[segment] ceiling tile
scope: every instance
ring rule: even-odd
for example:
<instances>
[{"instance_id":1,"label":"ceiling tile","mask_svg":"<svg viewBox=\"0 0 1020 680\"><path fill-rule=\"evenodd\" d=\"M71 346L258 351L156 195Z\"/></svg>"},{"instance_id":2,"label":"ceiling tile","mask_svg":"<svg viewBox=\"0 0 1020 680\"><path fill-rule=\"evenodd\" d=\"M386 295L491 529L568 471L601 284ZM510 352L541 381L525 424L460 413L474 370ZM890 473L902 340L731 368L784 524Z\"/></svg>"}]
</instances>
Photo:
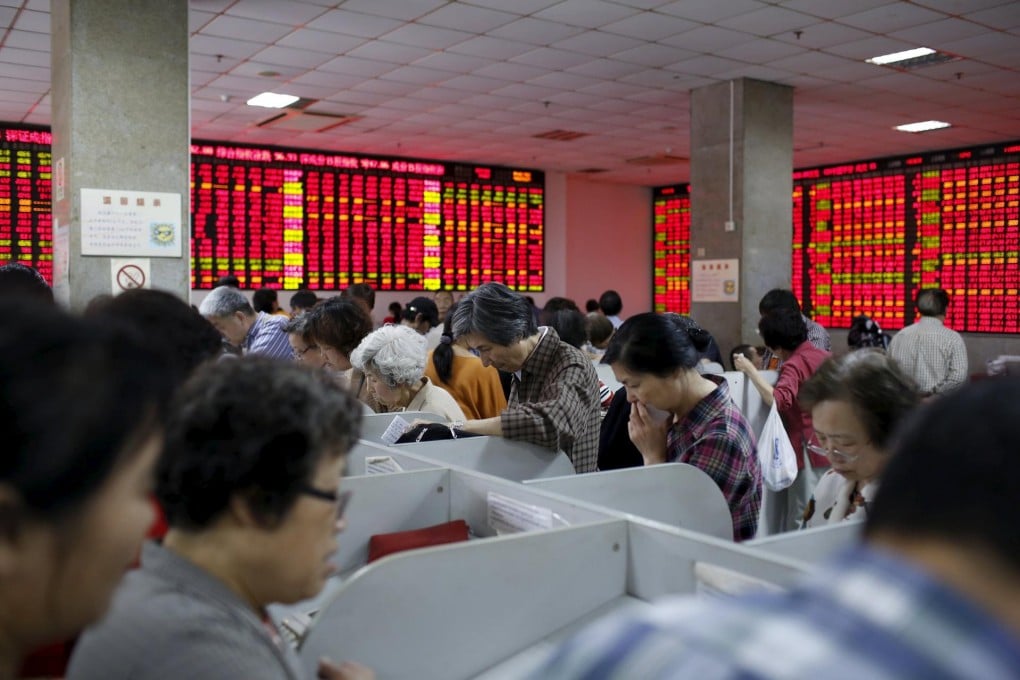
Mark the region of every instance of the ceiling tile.
<instances>
[{"instance_id":1,"label":"ceiling tile","mask_svg":"<svg viewBox=\"0 0 1020 680\"><path fill-rule=\"evenodd\" d=\"M605 32L624 35L647 41L656 41L697 28L699 24L695 22L664 14L653 12L643 12L600 27Z\"/></svg>"},{"instance_id":2,"label":"ceiling tile","mask_svg":"<svg viewBox=\"0 0 1020 680\"><path fill-rule=\"evenodd\" d=\"M580 26L586 28L597 28L620 20L633 15L639 11L635 9L599 0L564 0L564 1L536 13L536 17L575 26Z\"/></svg>"},{"instance_id":3,"label":"ceiling tile","mask_svg":"<svg viewBox=\"0 0 1020 680\"><path fill-rule=\"evenodd\" d=\"M642 46L642 42L636 39L623 36L605 33L598 31L590 31L553 43L556 48L579 52L589 55L601 57L606 57L625 50Z\"/></svg>"},{"instance_id":4,"label":"ceiling tile","mask_svg":"<svg viewBox=\"0 0 1020 680\"><path fill-rule=\"evenodd\" d=\"M38 33L19 30L9 30L3 44L8 47L39 50L49 55L50 37L48 33Z\"/></svg>"},{"instance_id":5,"label":"ceiling tile","mask_svg":"<svg viewBox=\"0 0 1020 680\"><path fill-rule=\"evenodd\" d=\"M545 47L534 49L511 59L510 61L551 69L563 70L590 62L590 57L579 53Z\"/></svg>"},{"instance_id":6,"label":"ceiling tile","mask_svg":"<svg viewBox=\"0 0 1020 680\"><path fill-rule=\"evenodd\" d=\"M834 19L882 6L888 4L891 0L854 0L850 3L845 0L783 0L779 4L783 7L826 19Z\"/></svg>"},{"instance_id":7,"label":"ceiling tile","mask_svg":"<svg viewBox=\"0 0 1020 680\"><path fill-rule=\"evenodd\" d=\"M601 83L602 79L594 78L571 73L561 72L554 72L526 81L531 84L554 89L553 94L560 92L569 92Z\"/></svg>"},{"instance_id":8,"label":"ceiling tile","mask_svg":"<svg viewBox=\"0 0 1020 680\"><path fill-rule=\"evenodd\" d=\"M460 0L465 4L512 12L522 15L529 15L558 3L562 0L514 0L512 3L505 0Z\"/></svg>"},{"instance_id":9,"label":"ceiling tile","mask_svg":"<svg viewBox=\"0 0 1020 680\"><path fill-rule=\"evenodd\" d=\"M498 78L506 80L519 81L523 81L543 75L548 73L548 69L544 69L524 64L505 62L500 62L482 68L475 71L476 75L485 77Z\"/></svg>"},{"instance_id":10,"label":"ceiling tile","mask_svg":"<svg viewBox=\"0 0 1020 680\"><path fill-rule=\"evenodd\" d=\"M434 84L441 82L450 78L453 74L445 72L413 66L401 66L380 76L381 79L398 81L404 83L414 84L419 86Z\"/></svg>"},{"instance_id":11,"label":"ceiling tile","mask_svg":"<svg viewBox=\"0 0 1020 680\"><path fill-rule=\"evenodd\" d=\"M733 60L707 55L703 55L690 59L684 60L672 65L667 66L666 70L684 74L702 76L714 76L720 73L732 71L745 67L747 64Z\"/></svg>"},{"instance_id":12,"label":"ceiling tile","mask_svg":"<svg viewBox=\"0 0 1020 680\"><path fill-rule=\"evenodd\" d=\"M0 63L0 76L28 80L32 80L49 83L51 75L49 68L27 66L16 64Z\"/></svg>"},{"instance_id":13,"label":"ceiling tile","mask_svg":"<svg viewBox=\"0 0 1020 680\"><path fill-rule=\"evenodd\" d=\"M870 38L846 43L828 48L826 52L855 60L862 61L877 56L913 48L917 44L883 36L877 36ZM875 66L876 69L884 67Z\"/></svg>"},{"instance_id":14,"label":"ceiling tile","mask_svg":"<svg viewBox=\"0 0 1020 680\"><path fill-rule=\"evenodd\" d=\"M255 54L252 59L256 61L268 64L278 64L291 67L301 67L307 69L314 68L330 59L329 55L324 53L276 45L273 45Z\"/></svg>"},{"instance_id":15,"label":"ceiling tile","mask_svg":"<svg viewBox=\"0 0 1020 680\"><path fill-rule=\"evenodd\" d=\"M50 53L33 50L16 49L16 48L5 46L0 49L0 62L41 67L48 69L50 68Z\"/></svg>"},{"instance_id":16,"label":"ceiling tile","mask_svg":"<svg viewBox=\"0 0 1020 680\"><path fill-rule=\"evenodd\" d=\"M50 32L50 17L48 12L32 11L23 10L18 15L14 27L17 30L49 34ZM10 27L10 19L13 17L8 17L4 24Z\"/></svg>"},{"instance_id":17,"label":"ceiling tile","mask_svg":"<svg viewBox=\"0 0 1020 680\"><path fill-rule=\"evenodd\" d=\"M747 33L714 26L703 26L693 30L662 40L662 43L696 52L713 53L717 50L724 49L756 40L756 36Z\"/></svg>"},{"instance_id":18,"label":"ceiling tile","mask_svg":"<svg viewBox=\"0 0 1020 680\"><path fill-rule=\"evenodd\" d=\"M378 39L369 41L362 45L349 51L347 56L374 60L396 64L405 64L432 54L431 50L393 42L388 40Z\"/></svg>"},{"instance_id":19,"label":"ceiling tile","mask_svg":"<svg viewBox=\"0 0 1020 680\"><path fill-rule=\"evenodd\" d=\"M472 92L486 93L507 85L506 80L482 77L474 75L466 75L453 78L444 82L444 87Z\"/></svg>"},{"instance_id":20,"label":"ceiling tile","mask_svg":"<svg viewBox=\"0 0 1020 680\"><path fill-rule=\"evenodd\" d=\"M950 18L915 26L889 33L890 37L912 43L938 49L944 43L953 41L986 33L987 29L970 21ZM1014 10L1020 15L1020 6Z\"/></svg>"},{"instance_id":21,"label":"ceiling tile","mask_svg":"<svg viewBox=\"0 0 1020 680\"><path fill-rule=\"evenodd\" d=\"M709 24L728 18L756 11L767 6L766 2L761 2L757 0L727 0L723 2L716 0L680 0L658 7L655 11L684 18L692 21Z\"/></svg>"},{"instance_id":22,"label":"ceiling tile","mask_svg":"<svg viewBox=\"0 0 1020 680\"><path fill-rule=\"evenodd\" d=\"M197 32L218 15L214 13L197 11L192 8L189 12L189 35Z\"/></svg>"},{"instance_id":23,"label":"ceiling tile","mask_svg":"<svg viewBox=\"0 0 1020 680\"><path fill-rule=\"evenodd\" d=\"M607 80L611 80L644 70L645 67L639 64L621 62L611 59L600 58L591 60L575 67L567 68L567 72L594 77Z\"/></svg>"},{"instance_id":24,"label":"ceiling tile","mask_svg":"<svg viewBox=\"0 0 1020 680\"><path fill-rule=\"evenodd\" d=\"M280 2L276 0L237 0L224 11L224 15L242 17L261 21L272 22L292 26L298 26L304 24L327 11L323 7L301 2Z\"/></svg>"},{"instance_id":25,"label":"ceiling tile","mask_svg":"<svg viewBox=\"0 0 1020 680\"><path fill-rule=\"evenodd\" d=\"M303 28L294 31L277 41L277 45L303 50L320 52L332 55L339 55L364 43L366 39L353 36L342 35L330 32Z\"/></svg>"},{"instance_id":26,"label":"ceiling tile","mask_svg":"<svg viewBox=\"0 0 1020 680\"><path fill-rule=\"evenodd\" d=\"M286 25L237 17L221 15L204 26L200 35L215 36L255 42L273 42L289 33L292 29Z\"/></svg>"},{"instance_id":27,"label":"ceiling tile","mask_svg":"<svg viewBox=\"0 0 1020 680\"><path fill-rule=\"evenodd\" d=\"M331 10L305 25L308 28L367 38L376 38L383 34L400 27L403 22L393 19L343 10Z\"/></svg>"},{"instance_id":28,"label":"ceiling tile","mask_svg":"<svg viewBox=\"0 0 1020 680\"><path fill-rule=\"evenodd\" d=\"M237 60L250 58L265 46L260 43L250 42L225 38L202 35L191 36L189 42L191 54L220 55Z\"/></svg>"},{"instance_id":29,"label":"ceiling tile","mask_svg":"<svg viewBox=\"0 0 1020 680\"><path fill-rule=\"evenodd\" d=\"M316 69L327 72L335 72L361 76L367 78L378 76L393 69L393 64L371 60L362 59L351 57L341 56L327 62Z\"/></svg>"},{"instance_id":30,"label":"ceiling tile","mask_svg":"<svg viewBox=\"0 0 1020 680\"><path fill-rule=\"evenodd\" d=\"M921 24L932 22L945 17L940 13L904 2L896 2L839 18L840 23L883 34Z\"/></svg>"},{"instance_id":31,"label":"ceiling tile","mask_svg":"<svg viewBox=\"0 0 1020 680\"><path fill-rule=\"evenodd\" d=\"M719 21L718 25L736 30L744 31L759 36L770 36L782 33L792 33L796 30L817 23L817 18L801 13L777 7L768 7Z\"/></svg>"},{"instance_id":32,"label":"ceiling tile","mask_svg":"<svg viewBox=\"0 0 1020 680\"><path fill-rule=\"evenodd\" d=\"M657 44L647 44L612 54L612 58L616 60L635 63L653 67L659 67L680 61L684 59L696 56L697 52L685 50L675 47Z\"/></svg>"},{"instance_id":33,"label":"ceiling tile","mask_svg":"<svg viewBox=\"0 0 1020 680\"><path fill-rule=\"evenodd\" d=\"M844 43L863 40L872 37L871 33L830 21L810 25L791 33L782 33L775 35L772 39L792 44L804 48L826 50L830 47Z\"/></svg>"},{"instance_id":34,"label":"ceiling tile","mask_svg":"<svg viewBox=\"0 0 1020 680\"><path fill-rule=\"evenodd\" d=\"M453 3L444 6L420 18L419 23L475 33L485 33L518 19L519 15L476 6Z\"/></svg>"},{"instance_id":35,"label":"ceiling tile","mask_svg":"<svg viewBox=\"0 0 1020 680\"><path fill-rule=\"evenodd\" d=\"M502 59L508 59L525 53L534 49L533 45L529 43L486 36L480 36L465 41L449 48L450 52L465 54L482 57L493 60Z\"/></svg>"},{"instance_id":36,"label":"ceiling tile","mask_svg":"<svg viewBox=\"0 0 1020 680\"><path fill-rule=\"evenodd\" d=\"M529 43L535 45L549 45L566 38L582 33L584 29L576 26L572 26L530 17L524 17L488 32L490 36Z\"/></svg>"},{"instance_id":37,"label":"ceiling tile","mask_svg":"<svg viewBox=\"0 0 1020 680\"><path fill-rule=\"evenodd\" d=\"M471 33L418 24L407 24L384 35L385 40L433 50L442 50L475 37Z\"/></svg>"},{"instance_id":38,"label":"ceiling tile","mask_svg":"<svg viewBox=\"0 0 1020 680\"><path fill-rule=\"evenodd\" d=\"M419 18L445 4L447 0L346 0L343 4L343 8L347 10L371 14L404 21L410 21Z\"/></svg>"},{"instance_id":39,"label":"ceiling tile","mask_svg":"<svg viewBox=\"0 0 1020 680\"><path fill-rule=\"evenodd\" d=\"M434 52L424 58L414 61L413 65L425 68L433 68L454 73L465 74L496 62L491 60L473 56L460 54L445 51L443 52Z\"/></svg>"}]
</instances>

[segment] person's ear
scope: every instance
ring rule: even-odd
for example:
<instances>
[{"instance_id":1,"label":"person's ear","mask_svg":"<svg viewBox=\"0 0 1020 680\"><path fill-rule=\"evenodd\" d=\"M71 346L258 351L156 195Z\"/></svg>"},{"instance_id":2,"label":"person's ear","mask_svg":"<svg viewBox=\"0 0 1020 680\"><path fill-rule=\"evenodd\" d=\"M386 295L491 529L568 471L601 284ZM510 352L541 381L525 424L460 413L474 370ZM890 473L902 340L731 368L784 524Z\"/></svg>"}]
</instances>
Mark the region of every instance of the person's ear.
<instances>
[{"instance_id":1,"label":"person's ear","mask_svg":"<svg viewBox=\"0 0 1020 680\"><path fill-rule=\"evenodd\" d=\"M228 514L231 521L238 527L259 529L264 528L264 524L252 510L250 500L239 494L234 493L228 505Z\"/></svg>"}]
</instances>

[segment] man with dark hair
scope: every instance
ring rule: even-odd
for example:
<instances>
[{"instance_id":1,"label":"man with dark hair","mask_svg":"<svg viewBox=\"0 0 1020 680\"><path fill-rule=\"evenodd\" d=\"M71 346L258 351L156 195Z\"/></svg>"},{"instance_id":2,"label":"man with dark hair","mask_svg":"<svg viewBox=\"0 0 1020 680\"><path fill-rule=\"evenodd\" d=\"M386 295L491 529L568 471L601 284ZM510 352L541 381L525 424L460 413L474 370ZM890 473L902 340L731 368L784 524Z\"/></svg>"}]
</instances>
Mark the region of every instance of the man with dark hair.
<instances>
[{"instance_id":1,"label":"man with dark hair","mask_svg":"<svg viewBox=\"0 0 1020 680\"><path fill-rule=\"evenodd\" d=\"M613 290L608 290L603 292L598 301L599 307L603 314L613 323L614 329L619 327L623 322L619 315L622 311L623 306L621 297L617 291Z\"/></svg>"},{"instance_id":2,"label":"man with dark hair","mask_svg":"<svg viewBox=\"0 0 1020 680\"><path fill-rule=\"evenodd\" d=\"M552 450L564 450L578 473L596 470L600 413L597 375L591 362L581 351L561 341L553 328L536 326L530 305L525 298L500 283L485 283L462 299L453 312L452 330L455 338L477 352L485 365L514 375L507 408L500 416L454 424L467 431L527 441Z\"/></svg>"},{"instance_id":3,"label":"man with dark hair","mask_svg":"<svg viewBox=\"0 0 1020 680\"><path fill-rule=\"evenodd\" d=\"M292 316L296 316L302 312L309 310L317 304L318 298L314 292L306 289L299 289L293 293L290 299L290 304Z\"/></svg>"},{"instance_id":4,"label":"man with dark hair","mask_svg":"<svg viewBox=\"0 0 1020 680\"><path fill-rule=\"evenodd\" d=\"M1020 511L1015 492L1020 466L1015 446L1020 437L1016 406L1020 399L1020 380L1001 378L970 385L913 413L902 430L867 520L863 543L844 553L789 592L726 599L676 598L602 620L559 648L535 677L569 679L673 677L722 678L966 678L995 679L1018 678L1020 657Z\"/></svg>"},{"instance_id":5,"label":"man with dark hair","mask_svg":"<svg viewBox=\"0 0 1020 680\"><path fill-rule=\"evenodd\" d=\"M779 309L786 309L793 310L802 317L807 331L807 340L814 346L822 350L831 351L831 339L826 329L803 314L798 300L792 290L776 288L769 291L762 297L759 303L759 313L763 317ZM783 361L769 349L762 357L762 364L764 369L777 370Z\"/></svg>"},{"instance_id":6,"label":"man with dark hair","mask_svg":"<svg viewBox=\"0 0 1020 680\"><path fill-rule=\"evenodd\" d=\"M916 307L921 316L917 322L899 331L893 338L889 347L889 353L916 382L922 396L926 397L946 392L961 386L967 378L968 364L966 348L962 336L944 325L949 303L948 292L939 288L921 290L916 297Z\"/></svg>"},{"instance_id":7,"label":"man with dark hair","mask_svg":"<svg viewBox=\"0 0 1020 680\"><path fill-rule=\"evenodd\" d=\"M46 304L54 304L54 298L52 290L43 278L36 270L16 262L11 262L0 266L0 297L21 298L29 299Z\"/></svg>"},{"instance_id":8,"label":"man with dark hair","mask_svg":"<svg viewBox=\"0 0 1020 680\"><path fill-rule=\"evenodd\" d=\"M289 318L288 314L282 310L279 304L277 291L270 288L260 288L253 292L252 305L255 312L265 312L266 314L283 316Z\"/></svg>"}]
</instances>

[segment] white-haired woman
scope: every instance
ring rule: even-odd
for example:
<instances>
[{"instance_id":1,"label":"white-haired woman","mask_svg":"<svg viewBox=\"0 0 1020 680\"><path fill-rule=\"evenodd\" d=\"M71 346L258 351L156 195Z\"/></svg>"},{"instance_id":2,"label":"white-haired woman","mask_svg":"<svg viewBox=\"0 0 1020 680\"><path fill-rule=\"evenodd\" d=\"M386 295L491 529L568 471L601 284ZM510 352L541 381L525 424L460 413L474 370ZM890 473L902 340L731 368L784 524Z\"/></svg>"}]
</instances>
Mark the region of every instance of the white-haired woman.
<instances>
[{"instance_id":1,"label":"white-haired woman","mask_svg":"<svg viewBox=\"0 0 1020 680\"><path fill-rule=\"evenodd\" d=\"M351 355L351 364L365 374L369 388L380 406L387 411L422 411L436 414L449 421L462 421L466 417L456 401L447 391L431 382L424 374L426 359L426 341L424 337L408 326L389 325L376 330L365 337Z\"/></svg>"}]
</instances>

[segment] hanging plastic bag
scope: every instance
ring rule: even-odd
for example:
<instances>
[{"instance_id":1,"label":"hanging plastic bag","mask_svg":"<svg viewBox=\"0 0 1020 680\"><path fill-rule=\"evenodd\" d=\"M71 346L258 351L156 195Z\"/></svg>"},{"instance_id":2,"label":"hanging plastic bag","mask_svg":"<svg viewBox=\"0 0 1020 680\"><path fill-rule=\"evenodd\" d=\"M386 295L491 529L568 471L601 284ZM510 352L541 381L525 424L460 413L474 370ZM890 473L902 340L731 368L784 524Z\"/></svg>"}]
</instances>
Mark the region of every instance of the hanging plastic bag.
<instances>
[{"instance_id":1,"label":"hanging plastic bag","mask_svg":"<svg viewBox=\"0 0 1020 680\"><path fill-rule=\"evenodd\" d=\"M770 490L776 492L787 488L795 481L798 471L796 452L789 439L774 401L761 433L758 443L758 453L764 485Z\"/></svg>"}]
</instances>

